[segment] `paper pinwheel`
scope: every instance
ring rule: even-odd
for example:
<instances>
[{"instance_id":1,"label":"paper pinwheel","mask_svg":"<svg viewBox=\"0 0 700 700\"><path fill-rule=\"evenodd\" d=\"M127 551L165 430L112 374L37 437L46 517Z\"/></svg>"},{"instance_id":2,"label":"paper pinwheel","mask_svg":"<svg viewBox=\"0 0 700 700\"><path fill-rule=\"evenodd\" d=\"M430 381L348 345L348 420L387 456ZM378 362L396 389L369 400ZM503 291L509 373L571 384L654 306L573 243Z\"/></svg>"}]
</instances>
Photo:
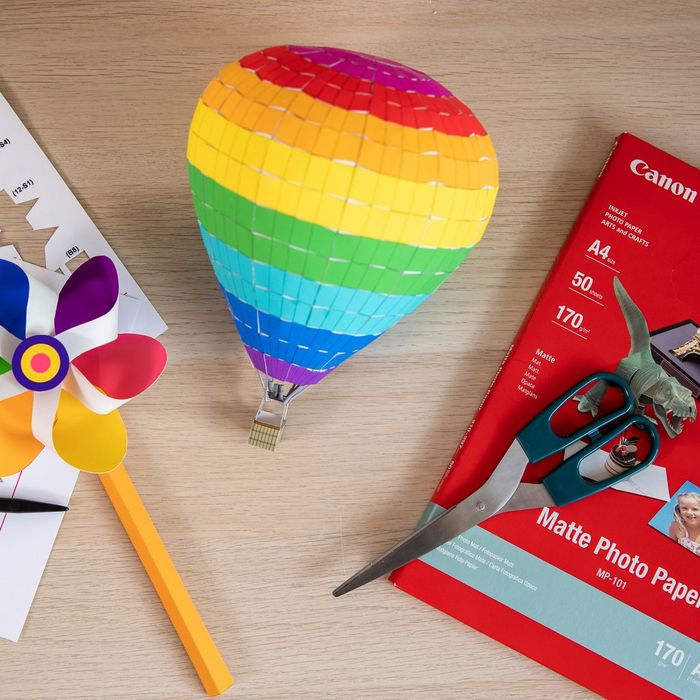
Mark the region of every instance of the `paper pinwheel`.
<instances>
[{"instance_id":1,"label":"paper pinwheel","mask_svg":"<svg viewBox=\"0 0 700 700\"><path fill-rule=\"evenodd\" d=\"M127 446L126 431L117 408L152 385L166 366L166 353L159 341L148 336L118 332L119 280L115 265L109 257L95 256L83 264L61 284L59 276L36 266L0 260L0 476L12 475L30 465L44 447L51 449L69 465L98 475L207 691L212 696L222 692L234 682L122 462Z\"/></svg>"},{"instance_id":2,"label":"paper pinwheel","mask_svg":"<svg viewBox=\"0 0 700 700\"><path fill-rule=\"evenodd\" d=\"M192 194L203 240L249 358L261 376L265 396L251 433L251 443L274 449L289 404L305 388L317 383L426 300L452 273L480 239L490 218L498 187L498 166L490 137L468 107L437 81L414 69L373 56L327 47L279 46L254 53L224 68L204 91L192 119L187 152Z\"/></svg>"},{"instance_id":3,"label":"paper pinwheel","mask_svg":"<svg viewBox=\"0 0 700 700\"><path fill-rule=\"evenodd\" d=\"M114 263L107 257L97 256L81 265L57 292L32 273L32 267L0 259L0 476L10 475L27 467L44 447L53 450L67 463L81 470L96 473L108 472L120 464L126 451L127 439L125 427L117 410L124 403L145 390L159 377L165 366L167 353L158 340L143 335L118 333L119 281Z\"/></svg>"}]
</instances>

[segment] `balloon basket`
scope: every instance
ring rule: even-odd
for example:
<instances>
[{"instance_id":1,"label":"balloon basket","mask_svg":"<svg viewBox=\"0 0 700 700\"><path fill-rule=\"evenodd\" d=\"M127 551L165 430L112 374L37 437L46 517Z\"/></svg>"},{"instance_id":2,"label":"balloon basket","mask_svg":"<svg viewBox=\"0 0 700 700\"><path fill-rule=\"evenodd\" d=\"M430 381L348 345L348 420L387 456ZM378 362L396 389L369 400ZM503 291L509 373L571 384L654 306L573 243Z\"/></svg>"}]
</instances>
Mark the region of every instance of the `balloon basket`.
<instances>
[{"instance_id":1,"label":"balloon basket","mask_svg":"<svg viewBox=\"0 0 700 700\"><path fill-rule=\"evenodd\" d=\"M283 425L275 425L274 421L278 417L271 413L263 411L258 411L251 427L248 443L252 445L267 450L274 451L281 437Z\"/></svg>"},{"instance_id":2,"label":"balloon basket","mask_svg":"<svg viewBox=\"0 0 700 700\"><path fill-rule=\"evenodd\" d=\"M260 377L263 388L263 397L251 427L248 443L251 445L274 452L281 438L283 429L285 425L288 409L291 402L304 392L309 387L279 381L261 373Z\"/></svg>"}]
</instances>

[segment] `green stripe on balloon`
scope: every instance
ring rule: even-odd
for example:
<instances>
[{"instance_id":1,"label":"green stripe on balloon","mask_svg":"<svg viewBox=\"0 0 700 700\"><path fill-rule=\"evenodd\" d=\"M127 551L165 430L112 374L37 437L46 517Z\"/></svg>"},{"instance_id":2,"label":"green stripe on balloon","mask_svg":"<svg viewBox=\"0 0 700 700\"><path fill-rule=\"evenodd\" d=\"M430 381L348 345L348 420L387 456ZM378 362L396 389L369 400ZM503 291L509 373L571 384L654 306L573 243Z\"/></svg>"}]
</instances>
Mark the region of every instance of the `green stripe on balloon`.
<instances>
[{"instance_id":1,"label":"green stripe on balloon","mask_svg":"<svg viewBox=\"0 0 700 700\"><path fill-rule=\"evenodd\" d=\"M257 205L218 184L188 163L196 216L207 231L248 257L300 275L317 282L397 295L420 295L433 293L467 256L472 248L452 249L422 248L405 244L340 233Z\"/></svg>"}]
</instances>

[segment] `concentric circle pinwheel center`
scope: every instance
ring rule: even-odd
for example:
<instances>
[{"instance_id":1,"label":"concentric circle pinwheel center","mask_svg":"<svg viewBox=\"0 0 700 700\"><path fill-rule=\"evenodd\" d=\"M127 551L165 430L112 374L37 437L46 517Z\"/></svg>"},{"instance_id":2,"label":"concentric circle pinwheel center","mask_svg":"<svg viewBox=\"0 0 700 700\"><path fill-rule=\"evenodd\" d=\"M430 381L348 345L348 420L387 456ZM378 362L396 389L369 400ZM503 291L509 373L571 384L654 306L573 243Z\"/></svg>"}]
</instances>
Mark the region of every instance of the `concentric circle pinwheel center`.
<instances>
[{"instance_id":1,"label":"concentric circle pinwheel center","mask_svg":"<svg viewBox=\"0 0 700 700\"><path fill-rule=\"evenodd\" d=\"M15 378L24 388L33 391L48 391L60 385L68 372L70 361L65 347L54 337L42 335L36 335L25 339L16 348L12 362L12 367Z\"/></svg>"}]
</instances>

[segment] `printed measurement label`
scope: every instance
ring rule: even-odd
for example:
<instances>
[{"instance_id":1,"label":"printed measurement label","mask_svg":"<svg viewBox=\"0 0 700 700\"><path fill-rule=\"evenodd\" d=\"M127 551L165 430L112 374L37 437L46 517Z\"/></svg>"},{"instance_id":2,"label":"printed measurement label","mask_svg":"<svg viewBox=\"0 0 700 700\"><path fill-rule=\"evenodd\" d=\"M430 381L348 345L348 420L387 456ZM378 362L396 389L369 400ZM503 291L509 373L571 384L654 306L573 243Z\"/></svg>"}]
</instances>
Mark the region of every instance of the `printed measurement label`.
<instances>
[{"instance_id":1,"label":"printed measurement label","mask_svg":"<svg viewBox=\"0 0 700 700\"><path fill-rule=\"evenodd\" d=\"M9 138L4 138L0 137L0 149L4 148L5 146L9 146L11 143Z\"/></svg>"},{"instance_id":2,"label":"printed measurement label","mask_svg":"<svg viewBox=\"0 0 700 700\"><path fill-rule=\"evenodd\" d=\"M593 279L591 276L587 275L580 271L577 271L572 279L571 284L585 292L589 292L593 285Z\"/></svg>"},{"instance_id":3,"label":"printed measurement label","mask_svg":"<svg viewBox=\"0 0 700 700\"><path fill-rule=\"evenodd\" d=\"M558 307L556 315L553 321L558 326L575 334L584 339L589 335L590 329L584 326L584 315L580 312L564 304Z\"/></svg>"},{"instance_id":4,"label":"printed measurement label","mask_svg":"<svg viewBox=\"0 0 700 700\"><path fill-rule=\"evenodd\" d=\"M594 277L578 269L570 280L570 290L600 306L605 306L601 301L604 295L595 288L595 284Z\"/></svg>"},{"instance_id":5,"label":"printed measurement label","mask_svg":"<svg viewBox=\"0 0 700 700\"><path fill-rule=\"evenodd\" d=\"M680 667L685 660L686 656L685 652L681 649L663 640L659 640L654 654L663 661L668 661L672 666Z\"/></svg>"},{"instance_id":6,"label":"printed measurement label","mask_svg":"<svg viewBox=\"0 0 700 700\"><path fill-rule=\"evenodd\" d=\"M615 259L611 254L612 250L612 246L609 244L604 244L600 239L596 239L587 249L587 256L609 267L614 267L617 261Z\"/></svg>"},{"instance_id":7,"label":"printed measurement label","mask_svg":"<svg viewBox=\"0 0 700 700\"><path fill-rule=\"evenodd\" d=\"M564 324L569 326L584 333L588 333L588 329L582 329L582 327L584 320L583 314L565 305L559 305L556 318Z\"/></svg>"},{"instance_id":8,"label":"printed measurement label","mask_svg":"<svg viewBox=\"0 0 700 700\"><path fill-rule=\"evenodd\" d=\"M558 308L557 319L577 330L581 328L584 318L582 314L569 307L561 304Z\"/></svg>"},{"instance_id":9,"label":"printed measurement label","mask_svg":"<svg viewBox=\"0 0 700 700\"><path fill-rule=\"evenodd\" d=\"M12 196L15 197L30 187L34 185L34 181L32 179L28 179L20 185L15 188L11 191Z\"/></svg>"},{"instance_id":10,"label":"printed measurement label","mask_svg":"<svg viewBox=\"0 0 700 700\"><path fill-rule=\"evenodd\" d=\"M654 655L657 660L657 667L667 669L677 675L678 678L697 686L700 686L700 660L696 659L692 659L687 650L679 646L664 639L656 640L656 646L654 650Z\"/></svg>"}]
</instances>

